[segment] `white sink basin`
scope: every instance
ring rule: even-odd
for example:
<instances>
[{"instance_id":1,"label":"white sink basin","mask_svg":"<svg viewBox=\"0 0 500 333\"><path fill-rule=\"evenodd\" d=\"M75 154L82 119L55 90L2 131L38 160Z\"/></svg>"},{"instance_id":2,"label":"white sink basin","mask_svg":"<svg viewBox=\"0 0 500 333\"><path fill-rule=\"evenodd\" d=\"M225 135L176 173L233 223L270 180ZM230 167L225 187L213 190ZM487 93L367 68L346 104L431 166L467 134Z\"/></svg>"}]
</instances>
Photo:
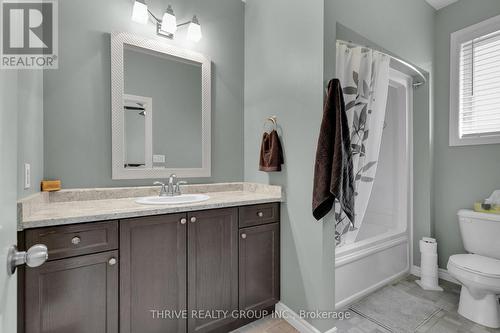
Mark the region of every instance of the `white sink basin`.
<instances>
[{"instance_id":1,"label":"white sink basin","mask_svg":"<svg viewBox=\"0 0 500 333\"><path fill-rule=\"evenodd\" d=\"M205 201L209 199L210 197L206 195L202 194L184 194L177 196L158 196L144 197L136 199L135 202L140 204L149 205L163 205L184 204L193 203Z\"/></svg>"}]
</instances>

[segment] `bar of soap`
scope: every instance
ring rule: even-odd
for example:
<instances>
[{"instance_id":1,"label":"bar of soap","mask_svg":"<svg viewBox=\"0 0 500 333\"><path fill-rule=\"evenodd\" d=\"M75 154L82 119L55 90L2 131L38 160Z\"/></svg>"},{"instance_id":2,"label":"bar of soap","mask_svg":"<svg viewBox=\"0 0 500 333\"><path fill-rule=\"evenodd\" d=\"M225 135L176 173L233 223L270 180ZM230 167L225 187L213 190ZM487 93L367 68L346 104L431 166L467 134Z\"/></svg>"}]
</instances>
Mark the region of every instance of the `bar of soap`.
<instances>
[{"instance_id":1,"label":"bar of soap","mask_svg":"<svg viewBox=\"0 0 500 333\"><path fill-rule=\"evenodd\" d=\"M61 190L61 181L59 180L43 180L41 183L41 190L46 192L57 191Z\"/></svg>"}]
</instances>

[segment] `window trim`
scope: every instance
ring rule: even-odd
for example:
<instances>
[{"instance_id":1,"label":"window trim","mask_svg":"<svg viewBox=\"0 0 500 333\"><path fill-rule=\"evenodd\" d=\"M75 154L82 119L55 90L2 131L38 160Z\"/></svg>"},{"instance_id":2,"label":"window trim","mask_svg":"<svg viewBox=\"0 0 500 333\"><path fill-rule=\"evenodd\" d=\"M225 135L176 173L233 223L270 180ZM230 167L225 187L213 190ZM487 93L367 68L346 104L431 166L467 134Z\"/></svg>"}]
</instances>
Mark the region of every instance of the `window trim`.
<instances>
[{"instance_id":1,"label":"window trim","mask_svg":"<svg viewBox=\"0 0 500 333\"><path fill-rule=\"evenodd\" d=\"M469 41L496 31L500 30L500 15L499 15L457 31L451 34L450 43L450 99L449 122L449 146L456 146L477 145L490 144L500 144L500 134L480 137L459 137L460 106L459 104L460 92L460 82L459 78L460 68L460 48L462 43Z\"/></svg>"}]
</instances>

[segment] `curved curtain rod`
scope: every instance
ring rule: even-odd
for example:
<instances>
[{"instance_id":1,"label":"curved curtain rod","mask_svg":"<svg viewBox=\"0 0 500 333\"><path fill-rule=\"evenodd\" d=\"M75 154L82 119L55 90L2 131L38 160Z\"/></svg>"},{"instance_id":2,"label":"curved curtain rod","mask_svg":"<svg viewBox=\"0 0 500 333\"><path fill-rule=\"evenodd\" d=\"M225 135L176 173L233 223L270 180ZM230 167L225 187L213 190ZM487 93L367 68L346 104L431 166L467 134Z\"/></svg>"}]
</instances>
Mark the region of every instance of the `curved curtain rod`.
<instances>
[{"instance_id":1,"label":"curved curtain rod","mask_svg":"<svg viewBox=\"0 0 500 333\"><path fill-rule=\"evenodd\" d=\"M414 72L423 79L423 82L415 82L414 85L416 87L420 86L426 83L427 81L426 77L414 66L411 64L401 59L394 56L365 45L360 45L355 43L337 39L336 41L339 43L344 44L349 46L366 48L385 55L396 61L400 63Z\"/></svg>"}]
</instances>

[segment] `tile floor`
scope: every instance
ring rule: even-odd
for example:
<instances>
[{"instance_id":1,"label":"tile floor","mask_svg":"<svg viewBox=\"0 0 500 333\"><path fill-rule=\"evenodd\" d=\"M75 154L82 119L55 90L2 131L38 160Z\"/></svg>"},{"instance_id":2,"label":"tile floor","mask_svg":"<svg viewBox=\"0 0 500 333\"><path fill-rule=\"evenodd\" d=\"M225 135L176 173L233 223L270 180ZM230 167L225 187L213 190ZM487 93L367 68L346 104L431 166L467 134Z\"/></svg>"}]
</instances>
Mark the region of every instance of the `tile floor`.
<instances>
[{"instance_id":1,"label":"tile floor","mask_svg":"<svg viewBox=\"0 0 500 333\"><path fill-rule=\"evenodd\" d=\"M491 329L476 324L460 316L457 312L460 290L460 286L454 284L446 281L440 281L441 286L445 289L444 292L440 292L424 291L414 282L417 278L411 275L385 288L397 288L422 300L422 302L431 302L440 309L431 316L420 324L414 332L419 333L500 333L500 329ZM371 318L348 309L351 315L348 320L338 321L336 325L338 333L401 333L391 329L390 324L381 324ZM299 332L285 321L278 318L267 317L237 330L233 333L293 333Z\"/></svg>"},{"instance_id":2,"label":"tile floor","mask_svg":"<svg viewBox=\"0 0 500 333\"><path fill-rule=\"evenodd\" d=\"M284 320L279 318L275 318L271 316L266 317L230 333L296 333L300 331L298 331Z\"/></svg>"}]
</instances>

